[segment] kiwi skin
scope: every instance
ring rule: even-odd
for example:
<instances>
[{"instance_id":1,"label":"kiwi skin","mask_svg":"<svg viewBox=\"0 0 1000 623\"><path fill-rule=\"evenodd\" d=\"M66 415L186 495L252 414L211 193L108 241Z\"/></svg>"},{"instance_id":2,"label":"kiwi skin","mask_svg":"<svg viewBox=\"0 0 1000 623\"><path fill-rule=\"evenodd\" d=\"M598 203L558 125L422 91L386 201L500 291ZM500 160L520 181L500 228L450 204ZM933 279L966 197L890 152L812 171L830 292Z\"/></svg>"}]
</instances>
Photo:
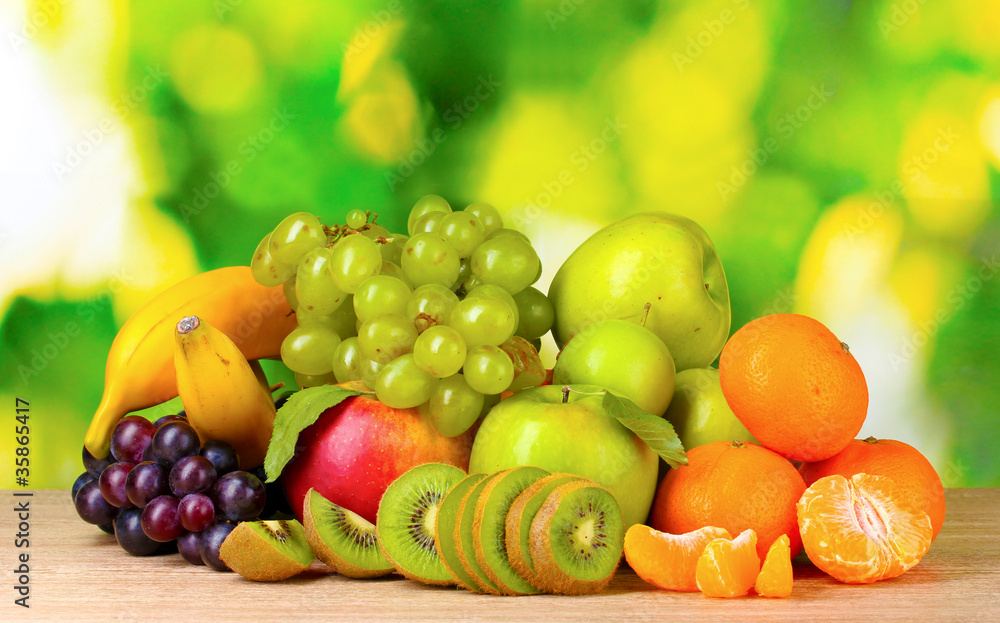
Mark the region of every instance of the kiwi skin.
<instances>
[{"instance_id":1,"label":"kiwi skin","mask_svg":"<svg viewBox=\"0 0 1000 623\"><path fill-rule=\"evenodd\" d=\"M306 537L317 557L337 573L344 576L359 579L375 578L391 574L395 569L386 559L382 558L383 566L378 568L367 568L356 565L343 557L322 538L317 526L317 521L323 521L314 515L311 501L314 495L321 495L311 488L305 496L303 511L303 523ZM374 532L374 525L371 530L376 551L381 555Z\"/></svg>"},{"instance_id":2,"label":"kiwi skin","mask_svg":"<svg viewBox=\"0 0 1000 623\"><path fill-rule=\"evenodd\" d=\"M455 527L455 541L460 561L467 574L476 580L481 590L487 594L498 595L502 594L498 587L491 581L479 567L475 557L474 550L472 529L476 502L488 482L500 476L503 472L499 472L487 476L468 492L464 495L457 512L458 520ZM463 536L467 537L469 546L468 549L463 542Z\"/></svg>"},{"instance_id":3,"label":"kiwi skin","mask_svg":"<svg viewBox=\"0 0 1000 623\"><path fill-rule=\"evenodd\" d=\"M578 476L566 473L556 473L544 477L529 486L517 497L511 506L506 518L506 545L508 558L515 572L538 589L538 579L530 558L530 551L527 547L528 536L532 520L552 490L561 485L583 479ZM522 534L524 544L522 548Z\"/></svg>"},{"instance_id":4,"label":"kiwi skin","mask_svg":"<svg viewBox=\"0 0 1000 623\"><path fill-rule=\"evenodd\" d=\"M489 579L497 586L504 595L512 596L536 594L540 591L516 572L509 564L507 557L505 520L509 510L509 505L505 507L496 505L504 502L503 497L510 494L504 492L518 486L525 488L534 482L549 475L548 471L535 467L526 466L506 470L485 485L476 503L473 527L473 539L474 551L478 565ZM489 534L491 526L502 531L504 545L498 552L494 543L484 542L484 538L494 539L495 534ZM503 512L494 524L493 517L487 517L488 506L492 506L496 513ZM491 562L486 550L492 548L490 553L495 559ZM512 492L521 493L514 488Z\"/></svg>"},{"instance_id":5,"label":"kiwi skin","mask_svg":"<svg viewBox=\"0 0 1000 623\"><path fill-rule=\"evenodd\" d=\"M570 595L581 595L598 593L606 588L614 576L622 557L623 550L624 522L621 516L621 511L613 495L605 488L591 481L583 480L561 485L551 492L532 521L529 541L532 559L540 589L550 593ZM617 512L622 534L617 549L618 556L606 577L594 580L584 580L571 576L556 560L550 535L551 523L568 495L580 489L589 487L604 490L615 503L613 512Z\"/></svg>"},{"instance_id":6,"label":"kiwi skin","mask_svg":"<svg viewBox=\"0 0 1000 623\"><path fill-rule=\"evenodd\" d=\"M442 562L454 578L458 586L474 592L482 593L485 589L481 587L477 576L467 573L461 562L461 553L455 540L456 536L455 530L461 518L462 502L466 494L488 475L484 474L470 474L456 485L447 493L440 506L435 527L435 541L439 556ZM449 559L456 559L458 564L452 565ZM447 513L453 515L454 521L447 517Z\"/></svg>"},{"instance_id":7,"label":"kiwi skin","mask_svg":"<svg viewBox=\"0 0 1000 623\"><path fill-rule=\"evenodd\" d=\"M256 581L278 581L287 579L296 575L308 568L314 557L306 539L302 525L296 520L242 522L227 536L220 549L220 557L225 564L245 578Z\"/></svg>"}]
</instances>

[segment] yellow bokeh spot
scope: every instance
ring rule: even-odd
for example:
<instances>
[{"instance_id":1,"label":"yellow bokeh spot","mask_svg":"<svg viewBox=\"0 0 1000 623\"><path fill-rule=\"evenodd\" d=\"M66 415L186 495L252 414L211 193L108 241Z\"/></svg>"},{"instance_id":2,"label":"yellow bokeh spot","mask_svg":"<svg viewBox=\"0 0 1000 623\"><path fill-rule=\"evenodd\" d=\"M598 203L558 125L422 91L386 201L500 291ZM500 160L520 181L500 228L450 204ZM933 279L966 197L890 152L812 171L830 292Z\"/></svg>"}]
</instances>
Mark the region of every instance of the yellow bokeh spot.
<instances>
[{"instance_id":1,"label":"yellow bokeh spot","mask_svg":"<svg viewBox=\"0 0 1000 623\"><path fill-rule=\"evenodd\" d=\"M343 126L355 147L375 161L388 164L395 162L413 152L419 151L418 138L419 105L417 97L401 64L391 59L378 64L377 68L366 80L364 88L355 94L342 120Z\"/></svg>"},{"instance_id":2,"label":"yellow bokeh spot","mask_svg":"<svg viewBox=\"0 0 1000 623\"><path fill-rule=\"evenodd\" d=\"M871 299L883 290L899 246L903 231L903 218L892 202L867 196L851 196L843 199L827 210L815 227L801 256L795 284L796 310L825 322L844 317L856 317L869 308Z\"/></svg>"},{"instance_id":3,"label":"yellow bokeh spot","mask_svg":"<svg viewBox=\"0 0 1000 623\"><path fill-rule=\"evenodd\" d=\"M902 251L893 266L890 283L895 294L908 312L915 327L926 327L939 325L951 315L954 306L948 295L962 279L964 272L964 263L961 257L946 248L929 245L921 245Z\"/></svg>"},{"instance_id":4,"label":"yellow bokeh spot","mask_svg":"<svg viewBox=\"0 0 1000 623\"><path fill-rule=\"evenodd\" d=\"M992 88L989 93L985 96L979 123L979 134L981 142L991 158L995 167L1000 169L1000 84Z\"/></svg>"},{"instance_id":5,"label":"yellow bokeh spot","mask_svg":"<svg viewBox=\"0 0 1000 623\"><path fill-rule=\"evenodd\" d=\"M378 62L386 57L392 51L402 32L404 25L403 20L395 20L373 29L371 33L359 29L347 44L344 53L338 90L338 97L344 99L360 87L369 76Z\"/></svg>"},{"instance_id":6,"label":"yellow bokeh spot","mask_svg":"<svg viewBox=\"0 0 1000 623\"><path fill-rule=\"evenodd\" d=\"M191 107L201 113L226 113L242 109L255 101L261 89L262 71L261 62L253 42L241 31L219 25L203 24L192 28L179 35L173 42L170 57L170 74L180 94Z\"/></svg>"}]
</instances>

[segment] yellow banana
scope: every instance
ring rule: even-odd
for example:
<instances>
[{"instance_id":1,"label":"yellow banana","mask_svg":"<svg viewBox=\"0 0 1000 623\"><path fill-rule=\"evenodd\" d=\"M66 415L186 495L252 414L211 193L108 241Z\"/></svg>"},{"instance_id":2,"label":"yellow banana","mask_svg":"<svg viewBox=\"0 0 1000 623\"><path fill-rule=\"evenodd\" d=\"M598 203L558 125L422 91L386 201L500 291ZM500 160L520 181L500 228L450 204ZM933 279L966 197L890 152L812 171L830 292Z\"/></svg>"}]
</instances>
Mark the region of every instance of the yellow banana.
<instances>
[{"instance_id":1,"label":"yellow banana","mask_svg":"<svg viewBox=\"0 0 1000 623\"><path fill-rule=\"evenodd\" d=\"M174 365L178 390L187 415L187 421L198 433L202 441L213 440L228 442L239 454L241 468L248 469L262 464L270 441L276 411L266 381L258 363L250 364L235 344L224 334L196 316L182 318L177 325L175 334Z\"/></svg>"},{"instance_id":2,"label":"yellow banana","mask_svg":"<svg viewBox=\"0 0 1000 623\"><path fill-rule=\"evenodd\" d=\"M120 330L113 343L107 359L104 394L86 434L85 446L97 458L108 456L111 433L119 420L129 412L159 404L178 395L174 363L174 333L177 322L183 317L197 315L233 340L246 359L252 360L279 356L281 342L296 325L295 317L280 287L264 287L255 282L248 266L223 268L199 274L179 282L154 297L135 313Z\"/></svg>"}]
</instances>

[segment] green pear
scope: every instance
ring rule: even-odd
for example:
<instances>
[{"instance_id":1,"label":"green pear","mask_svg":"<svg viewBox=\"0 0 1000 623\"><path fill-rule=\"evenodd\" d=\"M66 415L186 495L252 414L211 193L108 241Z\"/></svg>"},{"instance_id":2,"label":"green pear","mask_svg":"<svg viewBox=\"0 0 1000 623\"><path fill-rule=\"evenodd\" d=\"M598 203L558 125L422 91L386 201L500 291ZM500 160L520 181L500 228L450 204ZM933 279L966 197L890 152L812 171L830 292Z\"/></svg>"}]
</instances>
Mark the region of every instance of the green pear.
<instances>
[{"instance_id":1,"label":"green pear","mask_svg":"<svg viewBox=\"0 0 1000 623\"><path fill-rule=\"evenodd\" d=\"M553 385L583 384L596 385L625 396L646 412L658 415L665 413L674 393L675 369L671 354L665 344L654 334L640 325L622 320L609 320L593 326L574 336L560 353L553 371Z\"/></svg>"},{"instance_id":2,"label":"green pear","mask_svg":"<svg viewBox=\"0 0 1000 623\"><path fill-rule=\"evenodd\" d=\"M650 304L645 326L665 343L673 357L677 371L708 366L718 357L728 337L731 318L728 288L722 264L708 235L697 223L684 217L665 213L645 213L629 217L599 230L576 249L557 272L548 293L555 310L554 336L560 347L586 328L609 319L622 319L641 324L645 305Z\"/></svg>"},{"instance_id":3,"label":"green pear","mask_svg":"<svg viewBox=\"0 0 1000 623\"><path fill-rule=\"evenodd\" d=\"M702 445L718 441L741 441L757 442L731 410L722 392L717 369L709 367L688 369L676 374L674 396L664 416L674 427L686 450Z\"/></svg>"}]
</instances>

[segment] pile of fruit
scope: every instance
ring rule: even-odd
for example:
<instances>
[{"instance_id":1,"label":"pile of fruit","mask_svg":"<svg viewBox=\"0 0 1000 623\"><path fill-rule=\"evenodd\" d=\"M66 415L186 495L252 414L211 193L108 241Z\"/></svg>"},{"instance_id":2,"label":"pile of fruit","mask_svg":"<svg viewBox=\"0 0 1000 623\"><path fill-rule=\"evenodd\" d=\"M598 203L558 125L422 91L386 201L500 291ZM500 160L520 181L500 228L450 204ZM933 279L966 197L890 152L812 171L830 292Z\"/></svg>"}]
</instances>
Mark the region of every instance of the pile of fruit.
<instances>
[{"instance_id":1,"label":"pile of fruit","mask_svg":"<svg viewBox=\"0 0 1000 623\"><path fill-rule=\"evenodd\" d=\"M291 214L260 242L249 267L226 268L198 275L158 294L123 326L109 353L104 396L85 439L85 468L72 491L80 517L114 534L126 552L146 556L173 542L185 559L266 582L292 577L320 559L336 573L362 579L397 573L417 581L499 595L600 593L614 577L622 557L640 577L659 588L718 597L792 595L794 558L803 548L813 564L844 583L866 583L896 577L919 563L944 523L944 489L931 464L913 447L893 440L857 439L868 412L868 383L847 345L816 319L794 314L765 315L731 334L728 288L717 253L704 230L691 220L663 213L639 214L602 229L580 246L560 268L547 295L534 288L542 268L528 237L505 227L496 209L480 202L455 212L443 198L429 194L414 205L405 235L388 232L371 212L350 211L343 225L325 225L308 213ZM301 388L276 400L257 360L280 357ZM180 396L185 412L154 423L128 413ZM551 330L560 351L553 370L546 370L538 353L540 338Z\"/></svg>"}]
</instances>

